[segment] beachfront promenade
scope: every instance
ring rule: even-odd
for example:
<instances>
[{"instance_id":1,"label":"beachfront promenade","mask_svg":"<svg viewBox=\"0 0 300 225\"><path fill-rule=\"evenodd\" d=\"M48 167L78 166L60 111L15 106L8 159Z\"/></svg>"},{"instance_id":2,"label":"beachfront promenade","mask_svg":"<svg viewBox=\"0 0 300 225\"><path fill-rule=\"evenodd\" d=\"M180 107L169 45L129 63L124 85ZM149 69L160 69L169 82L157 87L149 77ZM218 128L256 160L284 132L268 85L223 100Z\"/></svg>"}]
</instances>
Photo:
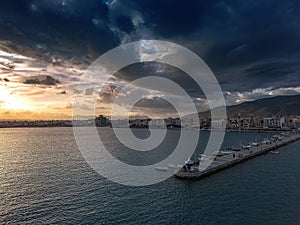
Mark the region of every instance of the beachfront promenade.
<instances>
[{"instance_id":1,"label":"beachfront promenade","mask_svg":"<svg viewBox=\"0 0 300 225\"><path fill-rule=\"evenodd\" d=\"M242 149L238 151L231 154L220 156L212 156L216 158L212 162L208 167L204 166L204 170L199 169L199 171L195 172L185 172L181 170L175 173L175 177L183 179L200 179L204 177L208 176L235 165L260 155L265 154L271 151L275 151L277 149L290 143L295 141L300 140L300 133L295 133L284 137L280 140L275 141L267 144L261 144L258 146L253 146L248 149ZM201 160L200 165L202 168L208 160Z\"/></svg>"}]
</instances>

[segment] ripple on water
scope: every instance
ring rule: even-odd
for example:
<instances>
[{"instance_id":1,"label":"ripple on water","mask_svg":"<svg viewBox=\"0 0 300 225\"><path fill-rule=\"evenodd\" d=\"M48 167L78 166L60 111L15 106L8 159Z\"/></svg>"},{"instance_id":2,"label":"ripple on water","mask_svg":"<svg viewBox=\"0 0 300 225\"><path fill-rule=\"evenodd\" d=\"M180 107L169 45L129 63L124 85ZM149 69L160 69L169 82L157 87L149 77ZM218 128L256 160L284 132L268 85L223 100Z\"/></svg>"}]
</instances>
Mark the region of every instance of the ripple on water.
<instances>
[{"instance_id":1,"label":"ripple on water","mask_svg":"<svg viewBox=\"0 0 300 225\"><path fill-rule=\"evenodd\" d=\"M293 143L280 149L280 155L267 154L248 161L199 181L187 181L171 178L161 183L146 187L125 187L106 180L92 170L84 161L76 145L71 128L23 128L19 129L0 129L0 223L17 224L298 224L300 220L300 142ZM240 141L245 143L267 135L251 133L232 133L226 133L225 146L238 146ZM110 129L106 129L102 134L105 140L111 140L105 144L112 149L112 153L122 157L124 153L118 142L116 142ZM203 139L208 138L208 133L201 133ZM205 146L205 141L198 146L199 150ZM126 160L130 160L128 154Z\"/></svg>"}]
</instances>

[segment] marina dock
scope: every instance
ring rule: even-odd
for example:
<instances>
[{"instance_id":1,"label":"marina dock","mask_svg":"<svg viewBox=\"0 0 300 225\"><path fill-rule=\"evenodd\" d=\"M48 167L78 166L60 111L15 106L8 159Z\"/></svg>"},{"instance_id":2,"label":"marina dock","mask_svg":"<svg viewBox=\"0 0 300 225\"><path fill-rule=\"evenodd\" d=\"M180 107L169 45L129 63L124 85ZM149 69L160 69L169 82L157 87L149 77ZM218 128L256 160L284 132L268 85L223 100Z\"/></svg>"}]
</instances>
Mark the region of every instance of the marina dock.
<instances>
[{"instance_id":1,"label":"marina dock","mask_svg":"<svg viewBox=\"0 0 300 225\"><path fill-rule=\"evenodd\" d=\"M192 172L184 171L182 169L175 173L174 176L181 179L200 179L205 177L216 173L220 171L231 167L240 163L248 160L260 155L262 155L272 151L274 153L279 153L275 151L275 150L290 143L300 140L300 135L298 131L297 133L291 134L287 136L283 136L281 140L277 140L269 143L260 144L257 146L252 146L251 148L245 149L242 148L240 151L235 152L231 154L220 156L216 156L212 162L206 169ZM205 160L201 160L200 163L205 163Z\"/></svg>"}]
</instances>

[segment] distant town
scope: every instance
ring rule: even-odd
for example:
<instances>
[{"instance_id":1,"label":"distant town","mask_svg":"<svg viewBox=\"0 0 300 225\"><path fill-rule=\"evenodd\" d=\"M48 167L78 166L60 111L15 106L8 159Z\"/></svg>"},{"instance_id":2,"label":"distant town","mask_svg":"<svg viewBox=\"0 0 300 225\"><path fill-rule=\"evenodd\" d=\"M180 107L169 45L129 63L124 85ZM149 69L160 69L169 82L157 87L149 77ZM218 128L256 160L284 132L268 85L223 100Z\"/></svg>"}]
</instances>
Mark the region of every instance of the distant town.
<instances>
[{"instance_id":1,"label":"distant town","mask_svg":"<svg viewBox=\"0 0 300 225\"><path fill-rule=\"evenodd\" d=\"M187 129L201 129L205 130L226 128L227 130L236 131L262 131L291 130L300 129L300 116L279 116L258 118L252 117L244 117L240 116L236 118L219 119L211 120L211 118L186 118L182 119L178 118L153 119L147 118L133 118L129 120L116 120L112 121L106 116L101 115L92 120L42 120L30 121L24 120L4 121L0 121L0 128L29 127L70 127L74 126L79 127L91 126L104 127L124 127L139 128L149 128L149 126L155 128L162 128L166 127L170 129L178 129L182 128Z\"/></svg>"}]
</instances>

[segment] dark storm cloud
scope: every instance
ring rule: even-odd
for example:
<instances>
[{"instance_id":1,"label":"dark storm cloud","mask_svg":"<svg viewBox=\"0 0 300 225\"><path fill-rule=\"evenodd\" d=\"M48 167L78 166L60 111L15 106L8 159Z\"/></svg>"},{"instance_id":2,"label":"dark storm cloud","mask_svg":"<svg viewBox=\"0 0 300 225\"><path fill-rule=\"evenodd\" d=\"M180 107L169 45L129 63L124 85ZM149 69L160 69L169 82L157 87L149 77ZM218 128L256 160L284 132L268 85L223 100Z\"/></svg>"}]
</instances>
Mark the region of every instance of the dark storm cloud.
<instances>
[{"instance_id":1,"label":"dark storm cloud","mask_svg":"<svg viewBox=\"0 0 300 225\"><path fill-rule=\"evenodd\" d=\"M130 32L133 31L134 27L133 22L132 24L131 18L124 16L118 16L116 19L117 25L120 29L126 32Z\"/></svg>"},{"instance_id":2,"label":"dark storm cloud","mask_svg":"<svg viewBox=\"0 0 300 225\"><path fill-rule=\"evenodd\" d=\"M300 18L299 14L300 6L297 1L211 1L207 2L197 1L176 1L172 4L168 1L140 1L139 5L144 13L145 23L149 25L155 32L157 36L169 40L173 40L188 47L200 55L212 69L223 86L227 81L224 77L224 69L229 72L233 82L225 87L229 89L234 88L243 91L252 89L257 87L264 87L266 80L268 85L279 87L288 80L291 73L297 71L298 80L293 83L296 87L300 85L299 73L300 28L299 24ZM266 67L262 66L259 71L254 72L259 64L265 62ZM241 71L234 73L230 69L240 66ZM289 63L286 62L280 65L281 60L290 61ZM269 80L273 78L276 82L274 84ZM282 84L278 83L277 80L281 80ZM247 86L240 85L246 82ZM272 63L277 65L269 67ZM250 64L254 68L249 68Z\"/></svg>"},{"instance_id":3,"label":"dark storm cloud","mask_svg":"<svg viewBox=\"0 0 300 225\"><path fill-rule=\"evenodd\" d=\"M220 76L220 80L222 84L223 89L231 91L248 91L252 90L256 88L265 88L298 87L300 86L299 81L299 73L300 67L298 58L292 56L288 57L283 57L273 58L262 60L258 62L254 61L247 64L233 66L223 70Z\"/></svg>"},{"instance_id":4,"label":"dark storm cloud","mask_svg":"<svg viewBox=\"0 0 300 225\"><path fill-rule=\"evenodd\" d=\"M107 19L108 9L106 5L100 1L22 1L13 0L1 3L0 13L1 17L0 23L1 27L0 38L3 40L8 40L16 44L21 44L31 49L31 53L25 50L24 55L31 56L36 52L40 53L42 58L43 57L50 61L53 54L57 55L68 56L84 56L87 54L99 55L102 51L107 51L115 45L114 40L113 33L105 27L96 27L93 21L98 20L104 21L104 26Z\"/></svg>"},{"instance_id":5,"label":"dark storm cloud","mask_svg":"<svg viewBox=\"0 0 300 225\"><path fill-rule=\"evenodd\" d=\"M49 86L59 84L60 82L54 78L50 76L46 76L45 79L42 75L41 77L33 78L26 79L23 83L26 84L30 84L47 85L51 85Z\"/></svg>"},{"instance_id":6,"label":"dark storm cloud","mask_svg":"<svg viewBox=\"0 0 300 225\"><path fill-rule=\"evenodd\" d=\"M152 32L139 31L147 34L143 38L157 38L176 42L185 46L196 52L212 69L224 90L235 91L250 91L256 88L266 88L295 87L300 86L299 72L300 68L299 60L300 56L299 50L300 28L299 24L300 18L298 12L300 8L297 1L235 1L211 1L207 2L197 1L172 1L162 1L139 1L130 5L143 14L144 28ZM190 86L190 90L197 94L199 88L193 84L187 77L180 76L181 86ZM136 72L131 71L131 73L124 73L122 78L130 80L135 77ZM152 68L152 75L159 75L163 73ZM131 36L131 40L135 40L141 36Z\"/></svg>"},{"instance_id":7,"label":"dark storm cloud","mask_svg":"<svg viewBox=\"0 0 300 225\"><path fill-rule=\"evenodd\" d=\"M157 76L166 78L171 80L175 82L183 88L187 93L193 97L198 97L203 94L199 87L192 78L187 75L186 73L179 69L166 64L155 62L148 62L144 63L139 63L133 64L122 69L117 73L116 72L115 77L121 80L125 80L131 82L137 79L147 76ZM152 87L148 86L149 89L160 91L167 91L165 90L160 90L155 86ZM178 93L175 89L173 94Z\"/></svg>"},{"instance_id":8,"label":"dark storm cloud","mask_svg":"<svg viewBox=\"0 0 300 225\"><path fill-rule=\"evenodd\" d=\"M161 39L179 43L197 53L206 62L216 75L224 91L233 91L248 92L256 88L266 88L295 87L300 86L299 72L300 36L299 16L300 4L295 0L277 1L200 1L196 0L186 1L177 0L173 1L162 0L152 1L102 1L98 0L84 1L59 0L55 1L19 1L14 0L1 3L0 12L0 39L4 41L1 48L7 51L14 52L46 61L55 65L65 65L66 61L80 65L88 65L96 57L121 43L143 39ZM198 87L193 84L187 76L181 76L177 72L176 79L185 87L196 96L201 94ZM160 74L171 69L161 67L153 67L153 75ZM119 76L126 80L130 80L134 77L134 73L125 73ZM9 65L4 65L4 69L9 69Z\"/></svg>"},{"instance_id":9,"label":"dark storm cloud","mask_svg":"<svg viewBox=\"0 0 300 225\"><path fill-rule=\"evenodd\" d=\"M210 10L213 4L211 0L207 2L194 0L186 2L187 1L175 1L162 0L158 1L137 1L137 6L143 14L146 23L154 33L160 36L168 39L169 38L185 37L196 31L201 25L204 21L205 17L204 17L208 10Z\"/></svg>"},{"instance_id":10,"label":"dark storm cloud","mask_svg":"<svg viewBox=\"0 0 300 225\"><path fill-rule=\"evenodd\" d=\"M150 114L150 112L158 114L161 113L174 113L178 112L176 110L170 103L163 99L158 97L155 97L151 98L144 98L137 102L134 106L132 110L133 111L135 111L135 109L138 111L142 109L143 112L145 112L148 110Z\"/></svg>"}]
</instances>

